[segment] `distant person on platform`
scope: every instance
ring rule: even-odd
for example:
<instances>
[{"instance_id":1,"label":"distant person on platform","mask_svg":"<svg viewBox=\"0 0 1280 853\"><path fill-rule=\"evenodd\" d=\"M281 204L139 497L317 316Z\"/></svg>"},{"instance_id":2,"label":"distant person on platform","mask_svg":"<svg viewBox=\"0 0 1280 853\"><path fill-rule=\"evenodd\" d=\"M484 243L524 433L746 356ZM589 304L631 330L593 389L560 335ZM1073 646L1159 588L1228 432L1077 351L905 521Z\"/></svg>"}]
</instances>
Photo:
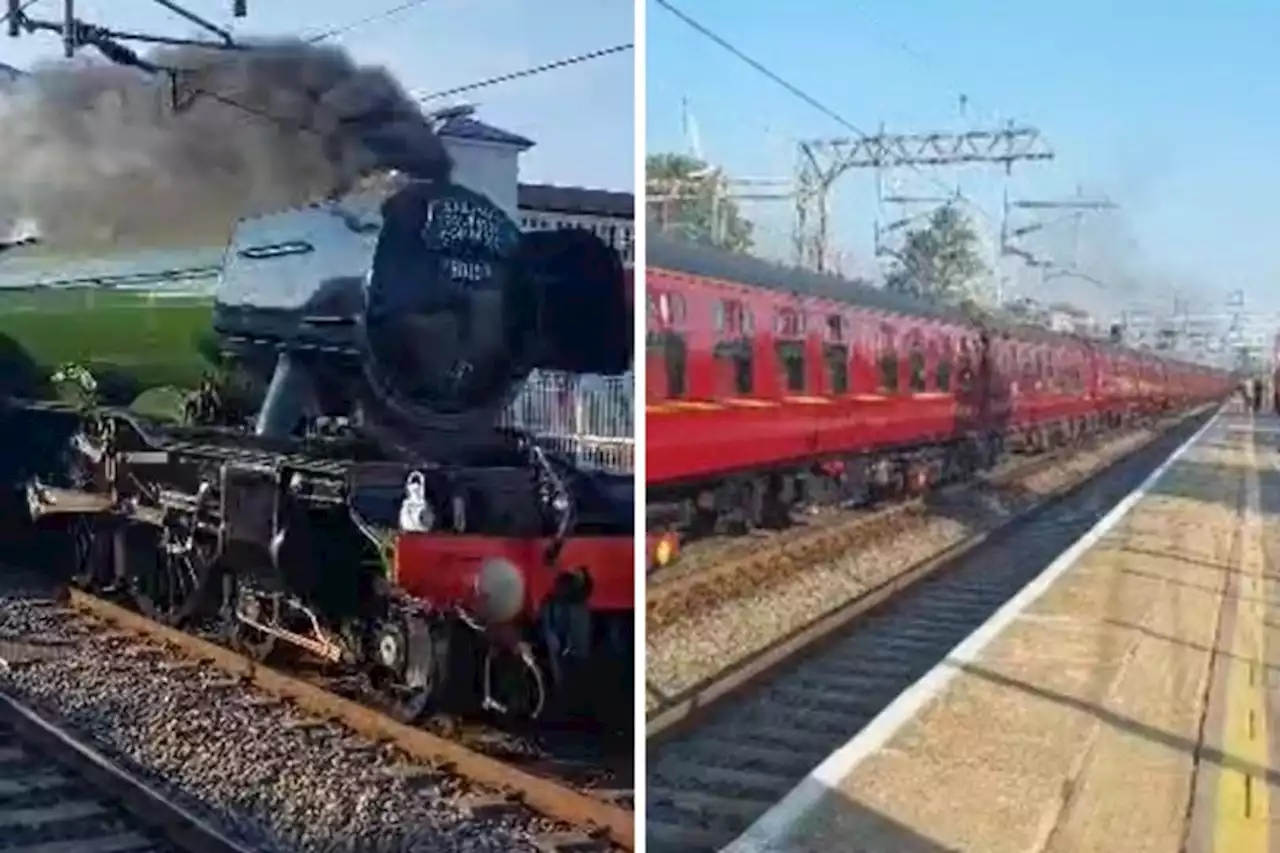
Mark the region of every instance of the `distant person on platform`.
<instances>
[{"instance_id":1,"label":"distant person on platform","mask_svg":"<svg viewBox=\"0 0 1280 853\"><path fill-rule=\"evenodd\" d=\"M1252 380L1252 408L1254 413L1260 412L1263 398L1263 382L1256 378Z\"/></svg>"}]
</instances>

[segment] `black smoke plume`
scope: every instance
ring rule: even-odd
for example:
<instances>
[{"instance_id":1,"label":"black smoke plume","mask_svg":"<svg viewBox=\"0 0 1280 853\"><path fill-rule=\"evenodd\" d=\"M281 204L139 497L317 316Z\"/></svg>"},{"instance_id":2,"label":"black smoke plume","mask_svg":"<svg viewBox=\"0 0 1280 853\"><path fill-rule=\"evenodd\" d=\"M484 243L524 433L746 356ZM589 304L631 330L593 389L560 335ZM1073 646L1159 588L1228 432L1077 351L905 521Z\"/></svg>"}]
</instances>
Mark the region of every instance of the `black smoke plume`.
<instances>
[{"instance_id":1,"label":"black smoke plume","mask_svg":"<svg viewBox=\"0 0 1280 853\"><path fill-rule=\"evenodd\" d=\"M0 236L34 226L45 243L157 243L205 238L220 242L236 217L283 208L342 192L364 176L393 169L428 178L447 177L452 166L443 145L416 104L385 69L357 66L343 49L292 40L254 43L252 49L233 53L194 48L162 49L146 57L151 63L176 70L178 109L174 109L174 83L168 74L154 74L96 59L46 64L0 92Z\"/></svg>"}]
</instances>

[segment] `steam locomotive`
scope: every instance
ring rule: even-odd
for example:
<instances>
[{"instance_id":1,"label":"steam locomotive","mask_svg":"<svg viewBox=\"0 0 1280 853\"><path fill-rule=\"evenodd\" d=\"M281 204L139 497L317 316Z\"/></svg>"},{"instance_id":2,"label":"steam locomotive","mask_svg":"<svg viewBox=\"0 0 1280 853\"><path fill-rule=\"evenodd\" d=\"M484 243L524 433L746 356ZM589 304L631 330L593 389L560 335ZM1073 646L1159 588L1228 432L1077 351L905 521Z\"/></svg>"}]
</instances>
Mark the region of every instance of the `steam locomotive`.
<instances>
[{"instance_id":1,"label":"steam locomotive","mask_svg":"<svg viewBox=\"0 0 1280 853\"><path fill-rule=\"evenodd\" d=\"M631 476L583 470L518 430L502 426L499 415L534 369L616 375L630 367L630 320L621 261L598 237L579 231L525 233L488 198L448 181L410 181L386 194L362 194L239 222L227 252L212 311L212 330L232 381L206 382L179 424L147 419L127 409L19 399L0 400L0 432L7 438L0 464L33 519L32 542L70 542L74 583L125 598L144 613L178 627L215 624L231 644L260 660L284 646L356 672L394 714L408 720L457 703L517 718L535 718L597 700L602 685L627 710L632 689L634 496Z\"/></svg>"}]
</instances>

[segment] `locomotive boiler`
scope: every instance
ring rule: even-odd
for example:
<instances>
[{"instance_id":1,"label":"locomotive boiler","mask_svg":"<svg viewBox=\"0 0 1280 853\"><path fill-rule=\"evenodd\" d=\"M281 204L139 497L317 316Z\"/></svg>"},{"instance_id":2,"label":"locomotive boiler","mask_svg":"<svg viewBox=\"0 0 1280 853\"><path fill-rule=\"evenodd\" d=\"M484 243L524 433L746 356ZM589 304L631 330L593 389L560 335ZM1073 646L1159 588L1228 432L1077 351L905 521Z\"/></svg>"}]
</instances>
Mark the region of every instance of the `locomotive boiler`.
<instances>
[{"instance_id":1,"label":"locomotive boiler","mask_svg":"<svg viewBox=\"0 0 1280 853\"><path fill-rule=\"evenodd\" d=\"M629 709L633 607L633 484L630 476L582 470L520 431L502 426L499 415L534 369L616 375L630 367L630 324L621 263L615 252L585 231L525 233L488 198L448 181L408 181L384 197L369 192L240 222L227 251L212 313L212 329L229 383L206 382L182 425L153 421L121 408L10 400L0 419L10 443L8 468L19 473L31 518L74 546L70 559L76 583L126 598L148 615L182 627L213 622L237 648L263 660L283 646L352 670L396 713L408 720L457 701L519 718L544 716L552 706L570 708L603 684Z\"/></svg>"}]
</instances>

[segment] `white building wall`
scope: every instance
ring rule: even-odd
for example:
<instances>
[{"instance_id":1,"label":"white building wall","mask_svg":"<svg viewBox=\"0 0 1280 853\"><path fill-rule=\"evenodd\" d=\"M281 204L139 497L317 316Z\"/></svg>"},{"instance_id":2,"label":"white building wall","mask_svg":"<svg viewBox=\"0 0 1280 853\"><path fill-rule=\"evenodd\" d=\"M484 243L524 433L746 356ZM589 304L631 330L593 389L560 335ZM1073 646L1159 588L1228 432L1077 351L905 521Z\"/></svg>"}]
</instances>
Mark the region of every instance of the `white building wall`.
<instances>
[{"instance_id":1,"label":"white building wall","mask_svg":"<svg viewBox=\"0 0 1280 853\"><path fill-rule=\"evenodd\" d=\"M443 140L446 148L454 160L454 180L467 188L487 196L513 218L518 218L519 147L484 141L444 136Z\"/></svg>"}]
</instances>

